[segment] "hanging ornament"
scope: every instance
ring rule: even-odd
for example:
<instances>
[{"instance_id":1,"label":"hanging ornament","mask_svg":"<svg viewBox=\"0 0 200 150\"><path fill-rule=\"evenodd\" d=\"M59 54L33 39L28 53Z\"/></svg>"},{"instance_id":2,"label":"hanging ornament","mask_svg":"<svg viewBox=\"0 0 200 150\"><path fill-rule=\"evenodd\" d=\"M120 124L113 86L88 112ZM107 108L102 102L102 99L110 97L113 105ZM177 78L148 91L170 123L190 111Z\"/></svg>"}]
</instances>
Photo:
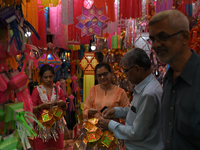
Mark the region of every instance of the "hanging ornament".
<instances>
[{"instance_id":1,"label":"hanging ornament","mask_svg":"<svg viewBox=\"0 0 200 150\"><path fill-rule=\"evenodd\" d=\"M77 84L78 77L77 76L73 76L72 78L71 76L72 84L72 92L75 92L76 93L78 89L78 82Z\"/></svg>"},{"instance_id":2,"label":"hanging ornament","mask_svg":"<svg viewBox=\"0 0 200 150\"><path fill-rule=\"evenodd\" d=\"M17 44L17 49L20 50L21 50L23 42L22 44L22 42L20 38L20 33L16 19L15 10L16 9L12 6L8 6L10 7L5 7L1 9L0 14L0 19L3 20L4 24L6 24L9 30L8 31L9 35L11 34L10 31L11 29L13 33L12 37L9 38L9 46L12 42L14 38ZM24 34L23 30L22 32L22 36ZM8 50L9 52L9 48L8 46Z\"/></svg>"},{"instance_id":3,"label":"hanging ornament","mask_svg":"<svg viewBox=\"0 0 200 150\"><path fill-rule=\"evenodd\" d=\"M71 95L67 97L70 99L69 104L69 108L70 112L73 111L75 111L74 100L75 96L74 98L74 95Z\"/></svg>"},{"instance_id":4,"label":"hanging ornament","mask_svg":"<svg viewBox=\"0 0 200 150\"><path fill-rule=\"evenodd\" d=\"M84 0L84 3L83 4L85 8L90 9L92 6L94 2L93 0Z\"/></svg>"},{"instance_id":5,"label":"hanging ornament","mask_svg":"<svg viewBox=\"0 0 200 150\"><path fill-rule=\"evenodd\" d=\"M79 64L84 72L84 75L94 75L94 70L95 66L100 62L96 59L95 53L93 52L84 52L84 56L83 57L80 61Z\"/></svg>"},{"instance_id":6,"label":"hanging ornament","mask_svg":"<svg viewBox=\"0 0 200 150\"><path fill-rule=\"evenodd\" d=\"M9 74L9 80L10 80L8 84L8 90L12 90L14 91L19 102L23 102L24 103L24 107L25 111L33 112L32 111L32 102L30 94L27 88L28 76L23 73L24 71L27 60L27 58L26 56L22 69L20 73L18 70L14 72Z\"/></svg>"},{"instance_id":7,"label":"hanging ornament","mask_svg":"<svg viewBox=\"0 0 200 150\"><path fill-rule=\"evenodd\" d=\"M51 66L56 70L61 66L62 62L58 56L57 56L55 52L57 50L51 49L47 49L49 50L43 50L42 49L43 53L39 58L38 61L39 67L41 67L45 64L49 64Z\"/></svg>"},{"instance_id":8,"label":"hanging ornament","mask_svg":"<svg viewBox=\"0 0 200 150\"><path fill-rule=\"evenodd\" d=\"M93 5L90 9L85 9L87 8L82 7L82 15L76 17L79 22L76 26L77 28L81 29L81 37L85 36L86 35L91 36L95 35L102 36L102 30L107 27L106 20L107 22L110 18L104 15L103 14L104 10L103 8L97 9L96 6Z\"/></svg>"},{"instance_id":9,"label":"hanging ornament","mask_svg":"<svg viewBox=\"0 0 200 150\"><path fill-rule=\"evenodd\" d=\"M72 91L70 84L72 83L72 80L70 79L66 79L67 87L67 95L69 95L73 92Z\"/></svg>"}]
</instances>

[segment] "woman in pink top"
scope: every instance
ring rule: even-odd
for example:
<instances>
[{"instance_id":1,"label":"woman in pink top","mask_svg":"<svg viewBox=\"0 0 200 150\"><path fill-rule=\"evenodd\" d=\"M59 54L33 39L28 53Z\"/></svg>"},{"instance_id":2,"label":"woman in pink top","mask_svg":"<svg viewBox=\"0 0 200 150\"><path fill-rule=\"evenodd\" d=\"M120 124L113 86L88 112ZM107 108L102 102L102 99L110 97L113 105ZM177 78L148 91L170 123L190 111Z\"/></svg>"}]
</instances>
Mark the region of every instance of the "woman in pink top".
<instances>
[{"instance_id":1,"label":"woman in pink top","mask_svg":"<svg viewBox=\"0 0 200 150\"><path fill-rule=\"evenodd\" d=\"M124 107L129 106L129 101L127 96L124 90L121 88L111 83L111 69L108 63L99 63L95 68L95 73L99 84L91 87L85 102L84 105L83 115L85 119L96 117L99 116L96 114L99 114L101 109L105 107L105 106L109 108L114 107Z\"/></svg>"},{"instance_id":2,"label":"woman in pink top","mask_svg":"<svg viewBox=\"0 0 200 150\"><path fill-rule=\"evenodd\" d=\"M54 69L54 68L49 65L46 64L41 67L39 74L43 83L43 85L40 85L36 87L33 91L32 96L33 106L33 111L37 116L39 118L41 116L42 110L46 109L47 110L51 108L52 106L56 105L64 111L67 109L67 106L65 102L65 97L63 92L61 88L57 86L54 86L53 82L55 74ZM49 139L47 142L43 142L43 140L39 137L35 137L34 142L34 150L62 150L63 148L63 144L64 136L59 130L57 131L59 139L58 137L55 142L54 138Z\"/></svg>"}]
</instances>

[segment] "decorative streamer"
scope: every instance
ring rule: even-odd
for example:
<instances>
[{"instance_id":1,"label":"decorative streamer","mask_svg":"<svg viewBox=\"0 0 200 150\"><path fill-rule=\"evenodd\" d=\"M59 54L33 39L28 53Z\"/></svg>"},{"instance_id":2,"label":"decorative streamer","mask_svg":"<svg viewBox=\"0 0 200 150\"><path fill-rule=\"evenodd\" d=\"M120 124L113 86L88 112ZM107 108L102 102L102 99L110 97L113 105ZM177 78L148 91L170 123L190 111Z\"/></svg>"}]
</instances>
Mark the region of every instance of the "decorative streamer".
<instances>
[{"instance_id":1,"label":"decorative streamer","mask_svg":"<svg viewBox=\"0 0 200 150\"><path fill-rule=\"evenodd\" d=\"M76 93L78 89L77 90L78 84L77 82L78 78L77 76L73 76L72 78L71 76L72 82L72 92L75 92Z\"/></svg>"},{"instance_id":2,"label":"decorative streamer","mask_svg":"<svg viewBox=\"0 0 200 150\"><path fill-rule=\"evenodd\" d=\"M60 33L60 32L59 28L60 30L58 23L58 6L56 7L50 7L50 26L51 34L56 34Z\"/></svg>"},{"instance_id":3,"label":"decorative streamer","mask_svg":"<svg viewBox=\"0 0 200 150\"><path fill-rule=\"evenodd\" d=\"M51 14L50 17L51 15L50 20L51 21L50 24L53 20L55 23L55 18L57 22L57 31L58 32L54 33L53 37L53 41L54 47L66 48L66 36L65 27L62 23L61 18L61 5L57 5L59 6L55 7L55 11L57 11L57 16L54 16L52 21L51 17L52 18ZM50 11L52 9L51 7Z\"/></svg>"},{"instance_id":4,"label":"decorative streamer","mask_svg":"<svg viewBox=\"0 0 200 150\"><path fill-rule=\"evenodd\" d=\"M120 19L123 18L123 19L136 18L142 17L142 0L124 0L120 1Z\"/></svg>"},{"instance_id":5,"label":"decorative streamer","mask_svg":"<svg viewBox=\"0 0 200 150\"><path fill-rule=\"evenodd\" d=\"M14 38L17 44L17 49L21 51L22 43L20 37L20 33L18 29L18 26L16 21L15 8L12 6L8 6L10 7L5 7L0 10L0 18L5 21L4 22L6 25L7 23L8 33L10 36L10 29L12 29L13 33L12 37L9 37L9 44L10 46L13 40ZM9 45L8 47L8 53L9 51Z\"/></svg>"},{"instance_id":6,"label":"decorative streamer","mask_svg":"<svg viewBox=\"0 0 200 150\"><path fill-rule=\"evenodd\" d=\"M34 45L38 47L47 47L46 36L45 20L44 12L44 8L42 6L38 6L38 25L37 23L38 27L38 33L40 37L40 40L38 40L38 38L34 35L31 36L31 40L33 44Z\"/></svg>"},{"instance_id":7,"label":"decorative streamer","mask_svg":"<svg viewBox=\"0 0 200 150\"><path fill-rule=\"evenodd\" d=\"M69 96L72 92L71 86L72 80L70 79L66 79L67 87L67 93Z\"/></svg>"},{"instance_id":8,"label":"decorative streamer","mask_svg":"<svg viewBox=\"0 0 200 150\"><path fill-rule=\"evenodd\" d=\"M46 7L45 10L45 14L44 12L45 18L45 22L46 32L47 34L47 29L49 18L49 7Z\"/></svg>"},{"instance_id":9,"label":"decorative streamer","mask_svg":"<svg viewBox=\"0 0 200 150\"><path fill-rule=\"evenodd\" d=\"M76 65L77 65L75 60L72 60L70 63L70 72L71 76L74 76L76 73Z\"/></svg>"},{"instance_id":10,"label":"decorative streamer","mask_svg":"<svg viewBox=\"0 0 200 150\"><path fill-rule=\"evenodd\" d=\"M66 89L66 84L64 79L61 79L60 81L62 90L63 90L65 97L68 97Z\"/></svg>"},{"instance_id":11,"label":"decorative streamer","mask_svg":"<svg viewBox=\"0 0 200 150\"><path fill-rule=\"evenodd\" d=\"M69 11L68 4L68 0L62 0L61 5L61 14L62 24L67 25L68 24L69 16L68 9Z\"/></svg>"},{"instance_id":12,"label":"decorative streamer","mask_svg":"<svg viewBox=\"0 0 200 150\"><path fill-rule=\"evenodd\" d=\"M75 111L74 100L75 96L74 98L74 95L71 95L67 97L70 99L69 104L69 110L71 111Z\"/></svg>"},{"instance_id":13,"label":"decorative streamer","mask_svg":"<svg viewBox=\"0 0 200 150\"><path fill-rule=\"evenodd\" d=\"M68 19L68 25L74 24L74 15L73 11L74 5L73 4L73 0L67 0L69 1L68 4L68 16L69 14Z\"/></svg>"}]
</instances>

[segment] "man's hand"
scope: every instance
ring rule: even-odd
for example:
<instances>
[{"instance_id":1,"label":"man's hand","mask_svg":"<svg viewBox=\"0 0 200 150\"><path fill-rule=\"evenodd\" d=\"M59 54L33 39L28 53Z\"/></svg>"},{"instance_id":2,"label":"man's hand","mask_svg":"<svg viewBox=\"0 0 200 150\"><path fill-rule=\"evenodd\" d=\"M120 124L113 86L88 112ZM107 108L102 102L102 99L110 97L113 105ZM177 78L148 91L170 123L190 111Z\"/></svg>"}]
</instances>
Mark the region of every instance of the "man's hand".
<instances>
[{"instance_id":1,"label":"man's hand","mask_svg":"<svg viewBox=\"0 0 200 150\"><path fill-rule=\"evenodd\" d=\"M98 110L93 108L90 108L88 111L88 118L92 117L94 115L98 112Z\"/></svg>"},{"instance_id":2,"label":"man's hand","mask_svg":"<svg viewBox=\"0 0 200 150\"><path fill-rule=\"evenodd\" d=\"M108 130L108 125L110 121L109 119L105 119L101 118L101 120L100 118L98 124L101 130Z\"/></svg>"},{"instance_id":3,"label":"man's hand","mask_svg":"<svg viewBox=\"0 0 200 150\"><path fill-rule=\"evenodd\" d=\"M114 117L115 109L113 108L108 108L106 109L102 112L102 116L107 119L113 119Z\"/></svg>"}]
</instances>

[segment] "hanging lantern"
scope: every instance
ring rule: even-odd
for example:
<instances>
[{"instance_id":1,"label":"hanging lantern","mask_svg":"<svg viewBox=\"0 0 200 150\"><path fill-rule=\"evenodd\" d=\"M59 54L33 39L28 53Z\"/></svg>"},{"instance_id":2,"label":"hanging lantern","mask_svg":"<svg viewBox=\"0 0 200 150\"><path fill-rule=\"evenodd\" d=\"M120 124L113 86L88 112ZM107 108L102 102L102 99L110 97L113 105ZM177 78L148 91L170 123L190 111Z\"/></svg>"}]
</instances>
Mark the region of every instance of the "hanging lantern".
<instances>
[{"instance_id":1,"label":"hanging lantern","mask_svg":"<svg viewBox=\"0 0 200 150\"><path fill-rule=\"evenodd\" d=\"M84 0L84 3L83 4L85 8L90 9L92 6L94 2L93 0Z\"/></svg>"},{"instance_id":2,"label":"hanging lantern","mask_svg":"<svg viewBox=\"0 0 200 150\"><path fill-rule=\"evenodd\" d=\"M53 67L55 71L61 66L62 62L58 56L57 57L56 50L54 49L49 49L47 50L43 50L42 49L43 53L38 59L38 63L40 68L45 64L48 64Z\"/></svg>"},{"instance_id":3,"label":"hanging lantern","mask_svg":"<svg viewBox=\"0 0 200 150\"><path fill-rule=\"evenodd\" d=\"M79 64L84 72L84 75L94 75L94 71L95 67L99 62L96 57L95 54L95 52L84 52L84 55L80 61Z\"/></svg>"}]
</instances>

